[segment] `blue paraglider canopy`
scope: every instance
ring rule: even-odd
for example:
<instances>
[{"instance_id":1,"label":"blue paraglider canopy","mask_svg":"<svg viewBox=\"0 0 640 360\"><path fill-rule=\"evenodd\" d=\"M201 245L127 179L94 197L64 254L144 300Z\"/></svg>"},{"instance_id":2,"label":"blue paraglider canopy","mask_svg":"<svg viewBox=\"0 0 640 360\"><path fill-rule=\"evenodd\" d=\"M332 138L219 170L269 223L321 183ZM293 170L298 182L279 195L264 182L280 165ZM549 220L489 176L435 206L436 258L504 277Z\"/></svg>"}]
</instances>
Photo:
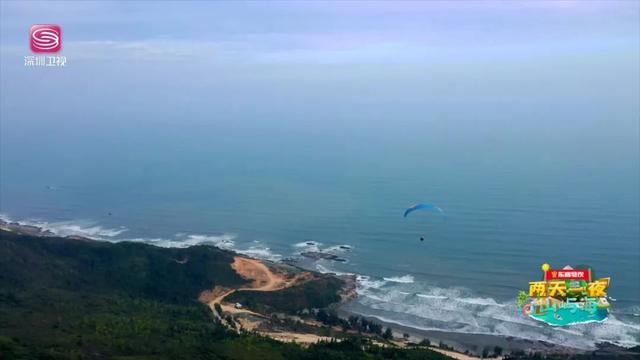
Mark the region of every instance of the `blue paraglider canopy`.
<instances>
[{"instance_id":1,"label":"blue paraglider canopy","mask_svg":"<svg viewBox=\"0 0 640 360\"><path fill-rule=\"evenodd\" d=\"M432 204L428 204L420 203L421 204L416 204L406 209L404 213L404 217L407 217L407 215L414 211L423 209L428 210L435 210L442 213L443 211L442 209L437 206Z\"/></svg>"}]
</instances>

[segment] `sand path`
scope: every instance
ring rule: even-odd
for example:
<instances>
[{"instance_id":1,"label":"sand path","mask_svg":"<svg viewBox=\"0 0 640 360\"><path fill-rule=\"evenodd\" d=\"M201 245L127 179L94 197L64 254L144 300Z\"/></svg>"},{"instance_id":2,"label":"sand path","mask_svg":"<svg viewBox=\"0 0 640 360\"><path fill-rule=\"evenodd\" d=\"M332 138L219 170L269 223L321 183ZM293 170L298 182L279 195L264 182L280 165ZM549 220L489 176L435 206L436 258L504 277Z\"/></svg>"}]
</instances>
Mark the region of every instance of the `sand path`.
<instances>
[{"instance_id":1,"label":"sand path","mask_svg":"<svg viewBox=\"0 0 640 360\"><path fill-rule=\"evenodd\" d=\"M265 315L254 312L244 308L237 308L232 304L224 303L224 299L231 294L237 291L276 291L294 285L300 281L310 279L313 275L308 272L303 272L292 277L272 271L269 267L259 260L239 256L235 256L231 267L244 279L252 281L249 286L236 289L230 289L221 287L217 287L210 291L201 293L201 300L207 303L216 317L221 321L226 322L215 309L215 304L219 304L223 313L236 314L249 314L261 318L268 319ZM311 344L320 341L328 341L330 338L313 334L309 334L289 332L268 332L260 331L260 333L281 341L291 342L293 341L304 344ZM236 318L236 322L246 329L251 330L255 330L259 323L245 318Z\"/></svg>"},{"instance_id":2,"label":"sand path","mask_svg":"<svg viewBox=\"0 0 640 360\"><path fill-rule=\"evenodd\" d=\"M230 265L239 275L245 279L254 281L249 287L241 288L238 290L267 291L274 291L286 287L287 282L284 276L278 274L274 274L265 264L258 260L254 259L237 256L234 256L234 262Z\"/></svg>"},{"instance_id":3,"label":"sand path","mask_svg":"<svg viewBox=\"0 0 640 360\"><path fill-rule=\"evenodd\" d=\"M268 333L263 333L263 334L280 341L287 342L294 342L301 344L312 344L316 343L320 341L329 341L333 338L328 337L320 336L313 334L309 334L286 332L270 332Z\"/></svg>"},{"instance_id":4,"label":"sand path","mask_svg":"<svg viewBox=\"0 0 640 360\"><path fill-rule=\"evenodd\" d=\"M275 291L292 286L301 281L310 279L313 275L307 272L303 272L292 277L288 277L279 273L275 273L260 260L239 256L235 256L234 261L230 266L242 277L253 282L248 286L236 289L228 289L220 287L215 288L207 294L203 295L202 299L207 302L216 317L223 321L215 309L215 304L219 303L224 313L238 314L242 313L251 315L262 318L267 318L266 316L244 308L239 309L232 305L223 303L225 298L236 291ZM259 332L263 334L280 341L290 342L294 341L303 344L311 344L320 341L328 341L332 338L311 334L288 332ZM430 348L433 350L454 358L461 360L474 360L479 358L436 348ZM256 323L247 319L238 319L237 321L245 328L251 330L255 329Z\"/></svg>"},{"instance_id":5,"label":"sand path","mask_svg":"<svg viewBox=\"0 0 640 360\"><path fill-rule=\"evenodd\" d=\"M207 294L200 297L207 302L214 313L219 319L220 317L215 310L215 304L219 303L223 311L233 314L238 314L242 313L249 314L266 319L266 316L244 308L237 308L233 305L223 303L225 298L236 291L274 291L289 287L294 285L300 281L312 278L312 274L308 272L303 272L292 277L287 276L273 271L260 260L239 256L235 256L234 261L230 266L242 277L253 282L248 286L236 289L228 289L217 287Z\"/></svg>"}]
</instances>

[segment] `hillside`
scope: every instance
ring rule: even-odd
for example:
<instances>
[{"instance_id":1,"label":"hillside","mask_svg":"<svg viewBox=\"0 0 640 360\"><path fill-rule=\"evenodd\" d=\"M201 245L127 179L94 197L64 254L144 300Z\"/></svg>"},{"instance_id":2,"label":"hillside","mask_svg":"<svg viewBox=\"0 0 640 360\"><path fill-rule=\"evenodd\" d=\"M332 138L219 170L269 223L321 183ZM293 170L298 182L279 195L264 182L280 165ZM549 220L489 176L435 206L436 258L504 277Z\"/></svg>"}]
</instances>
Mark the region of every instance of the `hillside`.
<instances>
[{"instance_id":1,"label":"hillside","mask_svg":"<svg viewBox=\"0 0 640 360\"><path fill-rule=\"evenodd\" d=\"M244 286L247 282L230 267L235 253L207 246L197 246L185 249L170 249L135 243L111 243L77 239L32 236L0 231L0 359L78 359L82 358L153 359L308 359L441 359L446 357L430 350L386 348L379 347L360 337L348 338L338 342L323 343L304 348L296 344L283 343L251 333L235 333L218 324L209 308L197 300L199 293L215 286L230 287ZM282 308L281 302L290 293L286 292L262 299L261 294L250 300L252 305L263 308ZM289 289L303 298L312 298L323 292L316 285ZM333 295L322 295L331 300Z\"/></svg>"}]
</instances>

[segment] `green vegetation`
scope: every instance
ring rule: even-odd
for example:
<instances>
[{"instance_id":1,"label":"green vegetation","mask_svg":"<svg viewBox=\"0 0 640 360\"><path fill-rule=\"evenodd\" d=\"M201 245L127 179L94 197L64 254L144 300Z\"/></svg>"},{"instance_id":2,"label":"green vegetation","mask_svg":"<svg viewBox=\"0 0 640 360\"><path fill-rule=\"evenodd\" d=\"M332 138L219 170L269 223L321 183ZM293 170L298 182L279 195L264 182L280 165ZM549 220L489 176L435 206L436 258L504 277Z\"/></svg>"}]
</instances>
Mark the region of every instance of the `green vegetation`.
<instances>
[{"instance_id":1,"label":"green vegetation","mask_svg":"<svg viewBox=\"0 0 640 360\"><path fill-rule=\"evenodd\" d=\"M382 325L375 322L367 319L363 317L354 316L350 316L348 320L349 324L350 324L351 328L355 329L359 332L366 333L371 333L377 335L383 335L382 329Z\"/></svg>"},{"instance_id":2,"label":"green vegetation","mask_svg":"<svg viewBox=\"0 0 640 360\"><path fill-rule=\"evenodd\" d=\"M213 317L208 307L196 301L200 292L217 284L228 286L240 285L245 282L229 266L234 254L214 248L201 246L185 249L165 249L141 244L127 243L113 244L104 242L22 236L2 231L0 242L0 334L4 335L2 346L23 351L30 350L34 355L57 358L85 356L98 357L133 354L143 349L148 354L164 354L183 358L210 339L229 337L226 332L213 326Z\"/></svg>"},{"instance_id":3,"label":"green vegetation","mask_svg":"<svg viewBox=\"0 0 640 360\"><path fill-rule=\"evenodd\" d=\"M330 342L313 345L307 349L295 344L287 344L250 333L237 334L216 323L210 309L196 300L200 292L218 285L229 287L242 285L245 281L230 268L233 254L213 247L199 246L186 249L166 249L142 244L126 243L111 243L60 238L46 238L18 235L0 230L0 359L119 359L123 360L162 359L446 359L443 355L427 349L402 349L377 346L360 337L348 338L340 342ZM265 300L255 305L279 310L292 303L297 307L321 307L334 299L339 283L328 277L319 285L309 285ZM292 297L301 296L301 301Z\"/></svg>"},{"instance_id":4,"label":"green vegetation","mask_svg":"<svg viewBox=\"0 0 640 360\"><path fill-rule=\"evenodd\" d=\"M173 303L193 302L203 289L209 289L216 285L231 287L246 283L229 265L232 261L233 253L208 246L197 246L185 249L166 249L138 243L113 243L61 238L40 238L23 236L2 232L2 241L0 271L0 289L16 292L44 288L83 293L103 293L110 294L114 292L131 297L138 297Z\"/></svg>"},{"instance_id":5,"label":"green vegetation","mask_svg":"<svg viewBox=\"0 0 640 360\"><path fill-rule=\"evenodd\" d=\"M272 312L280 312L290 314L296 314L306 309L323 308L339 301L340 297L338 293L343 285L343 281L333 276L326 275L316 279L304 283L297 286L275 291L266 292L262 291L237 291L226 298L227 301L240 303L244 306L254 311L267 313Z\"/></svg>"},{"instance_id":6,"label":"green vegetation","mask_svg":"<svg viewBox=\"0 0 640 360\"><path fill-rule=\"evenodd\" d=\"M214 306L216 313L220 316L224 315L223 314L223 311L221 305L219 303L215 303Z\"/></svg>"},{"instance_id":7,"label":"green vegetation","mask_svg":"<svg viewBox=\"0 0 640 360\"><path fill-rule=\"evenodd\" d=\"M343 331L354 330L361 334L364 333L380 337L383 339L388 340L392 339L392 330L388 327L384 333L383 330L383 326L374 321L368 320L366 318L357 316L351 316L347 319L340 318L334 311L330 310L321 309L316 312L316 320L328 326L339 326Z\"/></svg>"}]
</instances>

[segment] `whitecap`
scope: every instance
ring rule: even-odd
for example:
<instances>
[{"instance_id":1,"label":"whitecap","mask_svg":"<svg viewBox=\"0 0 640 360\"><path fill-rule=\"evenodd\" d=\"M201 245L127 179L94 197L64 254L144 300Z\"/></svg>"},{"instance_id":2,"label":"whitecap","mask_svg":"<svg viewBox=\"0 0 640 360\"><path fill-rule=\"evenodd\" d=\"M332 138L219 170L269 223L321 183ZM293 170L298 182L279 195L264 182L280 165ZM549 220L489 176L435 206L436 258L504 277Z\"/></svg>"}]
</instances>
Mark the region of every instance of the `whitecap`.
<instances>
[{"instance_id":1,"label":"whitecap","mask_svg":"<svg viewBox=\"0 0 640 360\"><path fill-rule=\"evenodd\" d=\"M330 269L326 267L319 263L316 263L315 266L316 271L317 271L324 274L346 275L350 275L349 276L355 275L355 274L347 272L342 272Z\"/></svg>"},{"instance_id":2,"label":"whitecap","mask_svg":"<svg viewBox=\"0 0 640 360\"><path fill-rule=\"evenodd\" d=\"M157 246L169 248L185 248L197 245L212 245L224 249L232 249L235 244L234 240L237 236L233 234L219 234L215 235L193 234L186 234L177 234L173 239L159 238L144 238L122 239L122 241L145 242Z\"/></svg>"},{"instance_id":3,"label":"whitecap","mask_svg":"<svg viewBox=\"0 0 640 360\"><path fill-rule=\"evenodd\" d=\"M640 344L640 325L619 319L610 314L606 321L600 323L578 324L562 328L552 328L523 315L513 301L502 302L490 297L479 297L470 290L462 288L443 288L417 283L410 284L377 281L365 276L359 276L358 289L361 296L355 300L359 314L376 317L384 321L394 323L413 328L468 333L509 336L538 341L537 340L584 349L594 349L597 343L607 342L626 347L634 346ZM407 287L411 287L415 296L406 296Z\"/></svg>"},{"instance_id":4,"label":"whitecap","mask_svg":"<svg viewBox=\"0 0 640 360\"><path fill-rule=\"evenodd\" d=\"M305 241L297 243L293 245L294 247L302 249L303 252L306 251L318 252L322 250L320 250L321 243L314 241L312 241L308 240L310 241Z\"/></svg>"},{"instance_id":5,"label":"whitecap","mask_svg":"<svg viewBox=\"0 0 640 360\"><path fill-rule=\"evenodd\" d=\"M435 295L417 294L415 294L419 297L429 299L448 299L448 297L447 296Z\"/></svg>"},{"instance_id":6,"label":"whitecap","mask_svg":"<svg viewBox=\"0 0 640 360\"><path fill-rule=\"evenodd\" d=\"M247 249L234 249L235 252L255 258L273 261L279 261L282 257L281 255L273 253L268 247L263 247L253 246Z\"/></svg>"},{"instance_id":7,"label":"whitecap","mask_svg":"<svg viewBox=\"0 0 640 360\"><path fill-rule=\"evenodd\" d=\"M372 280L369 276L363 275L357 275L356 279L357 283L357 291L363 291L369 289L378 289L385 285L388 282L381 280Z\"/></svg>"},{"instance_id":8,"label":"whitecap","mask_svg":"<svg viewBox=\"0 0 640 360\"><path fill-rule=\"evenodd\" d=\"M384 277L383 279L390 282L401 283L413 283L414 281L414 277L411 275L402 275L404 276L392 277Z\"/></svg>"},{"instance_id":9,"label":"whitecap","mask_svg":"<svg viewBox=\"0 0 640 360\"><path fill-rule=\"evenodd\" d=\"M476 298L472 297L470 298L458 298L453 300L457 301L462 302L474 305L492 306L496 306L503 307L506 305L498 303L495 299L491 298Z\"/></svg>"},{"instance_id":10,"label":"whitecap","mask_svg":"<svg viewBox=\"0 0 640 360\"><path fill-rule=\"evenodd\" d=\"M0 214L0 219L9 223L17 223L26 226L31 226L39 228L44 232L47 231L57 236L77 236L100 240L110 240L129 230L123 226L116 228L107 228L99 225L95 222L90 220L66 221L56 222L50 222L32 219L21 220L17 221L4 214Z\"/></svg>"}]
</instances>

